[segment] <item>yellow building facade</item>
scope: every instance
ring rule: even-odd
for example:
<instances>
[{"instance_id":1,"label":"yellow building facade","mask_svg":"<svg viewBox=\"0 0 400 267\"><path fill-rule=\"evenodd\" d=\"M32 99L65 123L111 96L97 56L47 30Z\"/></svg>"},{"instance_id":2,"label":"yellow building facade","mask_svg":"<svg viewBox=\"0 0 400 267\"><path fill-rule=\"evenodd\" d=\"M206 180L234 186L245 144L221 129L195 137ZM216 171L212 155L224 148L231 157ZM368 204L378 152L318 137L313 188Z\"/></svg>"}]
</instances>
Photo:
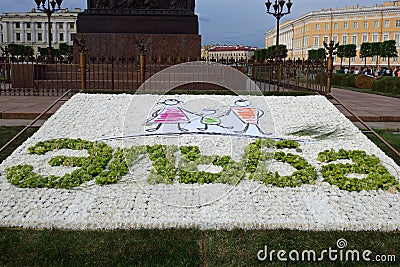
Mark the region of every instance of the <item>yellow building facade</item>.
<instances>
[{"instance_id":1,"label":"yellow building facade","mask_svg":"<svg viewBox=\"0 0 400 267\"><path fill-rule=\"evenodd\" d=\"M351 59L351 66L364 65L364 59L359 57L359 52L361 44L365 42L381 42L389 40L395 40L398 52L400 56L400 1L390 1L383 4L378 4L372 7L367 7L360 5L325 9L308 13L298 18L281 23L280 28L280 32L279 43L287 46L288 50L288 58L293 59L308 59L308 50L323 48L323 41L328 43L332 40L340 45L351 44L357 44L357 56ZM276 27L266 32L266 48L275 45L276 39ZM387 58L378 58L378 64L382 66L388 66ZM376 58L367 58L367 65L375 65L377 61ZM400 65L399 57L390 59L391 65ZM335 57L334 65L340 65L341 58ZM349 64L348 59L343 59L343 65Z\"/></svg>"}]
</instances>

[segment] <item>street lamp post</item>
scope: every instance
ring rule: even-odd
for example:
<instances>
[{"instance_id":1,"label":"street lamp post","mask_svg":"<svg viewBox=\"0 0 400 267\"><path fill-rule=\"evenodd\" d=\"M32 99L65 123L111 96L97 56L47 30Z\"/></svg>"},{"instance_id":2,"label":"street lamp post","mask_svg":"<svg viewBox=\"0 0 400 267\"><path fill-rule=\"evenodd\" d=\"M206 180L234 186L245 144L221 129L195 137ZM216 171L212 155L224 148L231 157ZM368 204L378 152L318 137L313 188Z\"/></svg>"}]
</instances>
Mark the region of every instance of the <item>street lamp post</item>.
<instances>
[{"instance_id":1,"label":"street lamp post","mask_svg":"<svg viewBox=\"0 0 400 267\"><path fill-rule=\"evenodd\" d=\"M34 0L37 6L37 10L41 11L47 15L48 19L48 40L49 44L48 51L48 57L49 61L53 61L52 37L51 30L52 29L51 22L51 16L57 11L61 10L61 5L63 0Z\"/></svg>"},{"instance_id":2,"label":"street lamp post","mask_svg":"<svg viewBox=\"0 0 400 267\"><path fill-rule=\"evenodd\" d=\"M290 0L286 3L287 2L284 0L275 0L275 3L273 4L268 0L265 4L267 9L266 13L272 15L276 18L277 22L276 42L275 53L275 58L278 59L279 57L279 29L280 19L284 16L291 13L291 8L293 4ZM284 9L285 3L287 8L287 12L284 12ZM272 5L273 9L273 12L270 11Z\"/></svg>"}]
</instances>

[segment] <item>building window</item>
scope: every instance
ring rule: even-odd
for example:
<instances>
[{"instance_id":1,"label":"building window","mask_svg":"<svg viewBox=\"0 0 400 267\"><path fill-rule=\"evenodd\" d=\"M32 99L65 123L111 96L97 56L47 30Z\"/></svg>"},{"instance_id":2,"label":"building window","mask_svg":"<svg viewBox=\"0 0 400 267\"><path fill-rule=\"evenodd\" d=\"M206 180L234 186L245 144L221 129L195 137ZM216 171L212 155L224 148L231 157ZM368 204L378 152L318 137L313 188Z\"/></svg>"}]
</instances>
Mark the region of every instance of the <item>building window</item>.
<instances>
[{"instance_id":1,"label":"building window","mask_svg":"<svg viewBox=\"0 0 400 267\"><path fill-rule=\"evenodd\" d=\"M389 39L389 34L384 34L383 37L383 41L388 41Z\"/></svg>"},{"instance_id":2,"label":"building window","mask_svg":"<svg viewBox=\"0 0 400 267\"><path fill-rule=\"evenodd\" d=\"M364 21L363 23L363 27L364 29L368 29L368 21Z\"/></svg>"},{"instance_id":3,"label":"building window","mask_svg":"<svg viewBox=\"0 0 400 267\"><path fill-rule=\"evenodd\" d=\"M31 33L27 33L27 41L31 41L32 39L32 37Z\"/></svg>"},{"instance_id":4,"label":"building window","mask_svg":"<svg viewBox=\"0 0 400 267\"><path fill-rule=\"evenodd\" d=\"M372 42L378 42L378 34L373 34L372 37Z\"/></svg>"},{"instance_id":5,"label":"building window","mask_svg":"<svg viewBox=\"0 0 400 267\"><path fill-rule=\"evenodd\" d=\"M338 30L338 23L334 23L334 30Z\"/></svg>"},{"instance_id":6,"label":"building window","mask_svg":"<svg viewBox=\"0 0 400 267\"><path fill-rule=\"evenodd\" d=\"M71 35L70 33L70 40L74 40L73 37L72 33Z\"/></svg>"},{"instance_id":7,"label":"building window","mask_svg":"<svg viewBox=\"0 0 400 267\"><path fill-rule=\"evenodd\" d=\"M65 34L61 33L59 35L59 41L62 42L64 41L64 35Z\"/></svg>"},{"instance_id":8,"label":"building window","mask_svg":"<svg viewBox=\"0 0 400 267\"><path fill-rule=\"evenodd\" d=\"M338 41L338 36L336 35L334 35L333 38L334 43L337 43Z\"/></svg>"},{"instance_id":9,"label":"building window","mask_svg":"<svg viewBox=\"0 0 400 267\"><path fill-rule=\"evenodd\" d=\"M26 23L27 30L28 29L32 28L31 27L31 23L30 22Z\"/></svg>"},{"instance_id":10,"label":"building window","mask_svg":"<svg viewBox=\"0 0 400 267\"><path fill-rule=\"evenodd\" d=\"M38 41L42 41L43 40L42 33L38 33L37 37Z\"/></svg>"},{"instance_id":11,"label":"building window","mask_svg":"<svg viewBox=\"0 0 400 267\"><path fill-rule=\"evenodd\" d=\"M328 36L324 36L324 42L328 44L329 42L329 38L328 40L329 37Z\"/></svg>"},{"instance_id":12,"label":"building window","mask_svg":"<svg viewBox=\"0 0 400 267\"><path fill-rule=\"evenodd\" d=\"M393 61L396 62L398 61L398 57L393 57Z\"/></svg>"},{"instance_id":13,"label":"building window","mask_svg":"<svg viewBox=\"0 0 400 267\"><path fill-rule=\"evenodd\" d=\"M348 36L347 35L343 35L342 38L342 45L346 45L348 42Z\"/></svg>"},{"instance_id":14,"label":"building window","mask_svg":"<svg viewBox=\"0 0 400 267\"><path fill-rule=\"evenodd\" d=\"M37 23L37 28L40 29L42 28L42 23Z\"/></svg>"},{"instance_id":15,"label":"building window","mask_svg":"<svg viewBox=\"0 0 400 267\"><path fill-rule=\"evenodd\" d=\"M379 21L374 21L374 28L378 28L379 26Z\"/></svg>"},{"instance_id":16,"label":"building window","mask_svg":"<svg viewBox=\"0 0 400 267\"><path fill-rule=\"evenodd\" d=\"M395 34L394 37L394 39L396 43L396 45L400 45L400 34Z\"/></svg>"},{"instance_id":17,"label":"building window","mask_svg":"<svg viewBox=\"0 0 400 267\"><path fill-rule=\"evenodd\" d=\"M63 29L63 23L57 23L58 25L58 29Z\"/></svg>"},{"instance_id":18,"label":"building window","mask_svg":"<svg viewBox=\"0 0 400 267\"><path fill-rule=\"evenodd\" d=\"M314 36L314 47L318 47L319 45L319 36Z\"/></svg>"},{"instance_id":19,"label":"building window","mask_svg":"<svg viewBox=\"0 0 400 267\"><path fill-rule=\"evenodd\" d=\"M20 22L16 22L15 24L15 28L18 29L20 28Z\"/></svg>"},{"instance_id":20,"label":"building window","mask_svg":"<svg viewBox=\"0 0 400 267\"><path fill-rule=\"evenodd\" d=\"M75 24L73 23L69 23L69 28L71 29L75 29Z\"/></svg>"},{"instance_id":21,"label":"building window","mask_svg":"<svg viewBox=\"0 0 400 267\"><path fill-rule=\"evenodd\" d=\"M16 33L16 39L17 41L21 41L21 37L20 33Z\"/></svg>"},{"instance_id":22,"label":"building window","mask_svg":"<svg viewBox=\"0 0 400 267\"><path fill-rule=\"evenodd\" d=\"M348 27L348 22L344 22L343 26L345 30L346 29L347 31Z\"/></svg>"},{"instance_id":23,"label":"building window","mask_svg":"<svg viewBox=\"0 0 400 267\"><path fill-rule=\"evenodd\" d=\"M324 30L327 31L329 30L329 25L327 22L324 26Z\"/></svg>"},{"instance_id":24,"label":"building window","mask_svg":"<svg viewBox=\"0 0 400 267\"><path fill-rule=\"evenodd\" d=\"M352 38L352 44L358 45L357 44L358 36L357 35L353 35Z\"/></svg>"},{"instance_id":25,"label":"building window","mask_svg":"<svg viewBox=\"0 0 400 267\"><path fill-rule=\"evenodd\" d=\"M396 20L396 27L400 27L400 20Z\"/></svg>"},{"instance_id":26,"label":"building window","mask_svg":"<svg viewBox=\"0 0 400 267\"><path fill-rule=\"evenodd\" d=\"M389 28L390 26L390 21L389 20L385 20L384 22L384 26L385 28Z\"/></svg>"},{"instance_id":27,"label":"building window","mask_svg":"<svg viewBox=\"0 0 400 267\"><path fill-rule=\"evenodd\" d=\"M364 43L368 42L368 34L364 34L362 37L362 42Z\"/></svg>"},{"instance_id":28,"label":"building window","mask_svg":"<svg viewBox=\"0 0 400 267\"><path fill-rule=\"evenodd\" d=\"M386 57L382 57L382 62L386 62Z\"/></svg>"},{"instance_id":29,"label":"building window","mask_svg":"<svg viewBox=\"0 0 400 267\"><path fill-rule=\"evenodd\" d=\"M354 22L353 24L353 28L356 29L358 29L358 22Z\"/></svg>"}]
</instances>

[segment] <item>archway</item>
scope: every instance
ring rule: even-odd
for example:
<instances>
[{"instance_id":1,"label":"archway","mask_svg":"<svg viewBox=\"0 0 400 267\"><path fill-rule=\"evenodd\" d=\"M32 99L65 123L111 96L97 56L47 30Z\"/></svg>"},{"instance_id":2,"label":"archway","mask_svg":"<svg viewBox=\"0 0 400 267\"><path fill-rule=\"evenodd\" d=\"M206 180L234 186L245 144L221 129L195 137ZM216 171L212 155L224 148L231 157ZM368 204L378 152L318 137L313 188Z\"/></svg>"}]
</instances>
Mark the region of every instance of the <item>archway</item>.
<instances>
[{"instance_id":1,"label":"archway","mask_svg":"<svg viewBox=\"0 0 400 267\"><path fill-rule=\"evenodd\" d=\"M184 63L172 66L157 73L148 79L138 88L138 92L166 92L186 84L203 83L214 84L228 89L238 94L242 93L250 93L254 94L260 92L259 87L243 73L232 67L217 63L196 61L192 62Z\"/></svg>"}]
</instances>

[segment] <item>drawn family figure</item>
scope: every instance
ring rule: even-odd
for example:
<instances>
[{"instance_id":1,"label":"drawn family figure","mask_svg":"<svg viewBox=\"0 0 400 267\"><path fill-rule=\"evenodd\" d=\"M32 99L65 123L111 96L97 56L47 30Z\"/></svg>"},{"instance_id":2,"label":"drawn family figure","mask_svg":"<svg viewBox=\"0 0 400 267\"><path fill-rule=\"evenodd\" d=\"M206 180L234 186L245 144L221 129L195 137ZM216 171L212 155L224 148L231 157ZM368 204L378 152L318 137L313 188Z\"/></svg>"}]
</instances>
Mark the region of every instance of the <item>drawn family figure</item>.
<instances>
[{"instance_id":1,"label":"drawn family figure","mask_svg":"<svg viewBox=\"0 0 400 267\"><path fill-rule=\"evenodd\" d=\"M199 121L205 126L202 128L196 128L199 130L203 131L207 131L210 125L211 126L212 125L227 129L231 129L234 127L224 126L223 126L221 121L220 118L214 115L217 111L216 110L208 109L204 109L200 115L201 116L201 120Z\"/></svg>"},{"instance_id":2,"label":"drawn family figure","mask_svg":"<svg viewBox=\"0 0 400 267\"><path fill-rule=\"evenodd\" d=\"M157 104L163 104L164 106L153 113L151 118L144 123L148 126L152 125L156 125L155 128L147 129L146 132L153 132L159 130L163 124L175 124L178 126L178 130L183 131L189 131L186 129L182 128L182 124L189 123L190 121L185 112L186 111L181 108L177 106L182 102L175 99L168 99Z\"/></svg>"},{"instance_id":3,"label":"drawn family figure","mask_svg":"<svg viewBox=\"0 0 400 267\"><path fill-rule=\"evenodd\" d=\"M227 115L231 112L233 112L244 124L245 122L245 126L243 130L235 131L233 132L240 133L246 133L249 129L250 125L253 125L258 129L259 133L266 134L261 129L259 125L259 119L264 115L264 111L254 107L251 107L251 103L249 100L241 99L236 101L235 102L235 106L231 107L231 109L227 114Z\"/></svg>"}]
</instances>

